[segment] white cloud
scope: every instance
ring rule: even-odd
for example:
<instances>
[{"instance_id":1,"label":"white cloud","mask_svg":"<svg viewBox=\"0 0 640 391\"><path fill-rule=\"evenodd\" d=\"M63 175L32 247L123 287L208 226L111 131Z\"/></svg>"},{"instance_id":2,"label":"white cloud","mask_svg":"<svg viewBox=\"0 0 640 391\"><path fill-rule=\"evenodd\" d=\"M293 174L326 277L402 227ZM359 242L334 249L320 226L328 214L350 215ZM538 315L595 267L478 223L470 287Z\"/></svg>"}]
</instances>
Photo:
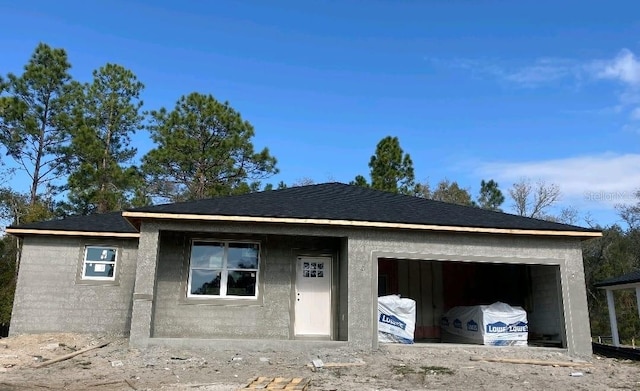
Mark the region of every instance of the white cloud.
<instances>
[{"instance_id":1,"label":"white cloud","mask_svg":"<svg viewBox=\"0 0 640 391\"><path fill-rule=\"evenodd\" d=\"M580 86L582 91L588 91L588 87L582 88L585 81L593 83L597 81L615 82L620 83L623 87L611 91L612 100L618 101L607 108L598 110L590 109L590 112L605 113L612 112L626 117L626 122L622 126L622 130L635 131L640 131L640 73L640 60L631 50L623 48L614 57L606 59L587 59L583 60L564 58L539 58L527 64L514 65L514 63L498 59L477 58L479 59L461 58L451 60L435 59L429 59L434 65L462 69L477 77L490 78L521 88L537 88L545 86L565 87L570 86Z\"/></svg>"},{"instance_id":2,"label":"white cloud","mask_svg":"<svg viewBox=\"0 0 640 391\"><path fill-rule=\"evenodd\" d=\"M560 159L524 162L493 162L480 164L476 174L484 178L492 178L498 181L504 189L523 178L528 178L557 184L560 188L563 197L561 201L563 205L570 205L584 209L592 208L597 209L605 208L612 209L616 204L634 203L638 201L634 194L640 184L640 154L621 154L607 153L598 155L582 156Z\"/></svg>"},{"instance_id":3,"label":"white cloud","mask_svg":"<svg viewBox=\"0 0 640 391\"><path fill-rule=\"evenodd\" d=\"M630 86L640 86L640 62L630 50L626 49L622 49L614 59L605 61L595 61L593 64L593 68L596 72L596 77L606 79L611 79L619 81Z\"/></svg>"},{"instance_id":4,"label":"white cloud","mask_svg":"<svg viewBox=\"0 0 640 391\"><path fill-rule=\"evenodd\" d=\"M436 66L441 66L466 70L471 74L475 76L488 77L508 82L521 87L536 87L548 83L554 82L571 77L575 77L581 68L575 61L567 59L555 58L542 58L535 60L533 64L521 66L521 65L514 66L498 59L492 59L480 58L476 59L468 58L458 58L450 60L435 58L426 59Z\"/></svg>"},{"instance_id":5,"label":"white cloud","mask_svg":"<svg viewBox=\"0 0 640 391\"><path fill-rule=\"evenodd\" d=\"M504 79L508 81L524 87L535 87L547 83L559 81L563 79L575 77L578 69L572 61L561 59L539 59L532 65L526 66L510 70L504 73Z\"/></svg>"},{"instance_id":6,"label":"white cloud","mask_svg":"<svg viewBox=\"0 0 640 391\"><path fill-rule=\"evenodd\" d=\"M597 79L604 79L615 80L631 87L640 87L640 61L631 50L623 47L615 57L608 59L590 59L582 60L566 58L556 58L542 57L528 63L517 65L500 59L480 58L457 58L453 59L427 58L434 65L467 70L474 74L479 74L507 81L523 86L533 86L551 82L555 82L565 79L570 79L576 82L582 80L584 76Z\"/></svg>"}]
</instances>

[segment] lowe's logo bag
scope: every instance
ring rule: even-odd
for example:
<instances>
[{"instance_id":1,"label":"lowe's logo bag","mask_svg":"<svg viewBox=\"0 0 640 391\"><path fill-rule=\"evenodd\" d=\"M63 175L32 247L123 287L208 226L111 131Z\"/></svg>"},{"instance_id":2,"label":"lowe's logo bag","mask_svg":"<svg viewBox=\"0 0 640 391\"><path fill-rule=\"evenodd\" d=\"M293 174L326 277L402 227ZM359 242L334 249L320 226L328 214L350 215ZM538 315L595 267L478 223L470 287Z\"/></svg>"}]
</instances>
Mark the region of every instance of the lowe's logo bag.
<instances>
[{"instance_id":1,"label":"lowe's logo bag","mask_svg":"<svg viewBox=\"0 0 640 391\"><path fill-rule=\"evenodd\" d=\"M378 341L382 342L401 343L410 344L414 343L414 337L416 313L416 304L414 300L406 298L402 298L397 295L383 296L378 298Z\"/></svg>"},{"instance_id":2,"label":"lowe's logo bag","mask_svg":"<svg viewBox=\"0 0 640 391\"><path fill-rule=\"evenodd\" d=\"M403 330L407 329L406 328L406 323L399 319L395 316L382 313L380 316L379 321L386 324L397 327Z\"/></svg>"}]
</instances>

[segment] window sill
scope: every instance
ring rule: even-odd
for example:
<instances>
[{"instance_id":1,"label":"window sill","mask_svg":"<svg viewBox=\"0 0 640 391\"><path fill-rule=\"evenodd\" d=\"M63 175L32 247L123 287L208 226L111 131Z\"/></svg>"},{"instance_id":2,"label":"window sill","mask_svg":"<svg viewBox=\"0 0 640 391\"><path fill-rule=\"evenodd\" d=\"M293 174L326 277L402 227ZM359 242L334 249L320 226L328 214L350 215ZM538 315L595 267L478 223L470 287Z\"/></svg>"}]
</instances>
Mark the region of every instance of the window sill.
<instances>
[{"instance_id":1,"label":"window sill","mask_svg":"<svg viewBox=\"0 0 640 391\"><path fill-rule=\"evenodd\" d=\"M198 305L221 306L263 306L262 297L248 299L226 298L203 298L183 297L180 301L180 305Z\"/></svg>"},{"instance_id":2,"label":"window sill","mask_svg":"<svg viewBox=\"0 0 640 391\"><path fill-rule=\"evenodd\" d=\"M92 286L118 286L120 285L119 281L115 280L100 280L82 279L78 279L75 281L75 285Z\"/></svg>"}]
</instances>

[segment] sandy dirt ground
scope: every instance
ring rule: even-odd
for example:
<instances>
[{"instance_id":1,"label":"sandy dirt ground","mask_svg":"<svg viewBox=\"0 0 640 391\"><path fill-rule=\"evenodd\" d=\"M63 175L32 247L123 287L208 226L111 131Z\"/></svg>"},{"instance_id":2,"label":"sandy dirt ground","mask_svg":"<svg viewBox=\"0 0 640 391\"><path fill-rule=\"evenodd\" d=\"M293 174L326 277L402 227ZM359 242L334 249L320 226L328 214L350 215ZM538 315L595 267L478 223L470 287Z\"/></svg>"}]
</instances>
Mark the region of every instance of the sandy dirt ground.
<instances>
[{"instance_id":1,"label":"sandy dirt ground","mask_svg":"<svg viewBox=\"0 0 640 391\"><path fill-rule=\"evenodd\" d=\"M256 352L209 350L173 350L155 347L141 350L128 348L127 339L94 335L72 334L42 334L17 336L0 340L0 390L164 390L217 391L241 389L257 376L271 377L310 378L308 391L335 391L451 390L640 390L640 363L594 356L588 361L573 360L560 350L544 348L501 348L467 345L422 344L412 345L385 345L375 352L355 352L344 349L332 349L294 353L270 351ZM565 363L570 366L501 363L471 360L479 357L483 359L501 358ZM57 358L88 347L97 346L109 342L106 346L92 350L63 361L47 363ZM313 361L324 367L317 369L312 365Z\"/></svg>"}]
</instances>

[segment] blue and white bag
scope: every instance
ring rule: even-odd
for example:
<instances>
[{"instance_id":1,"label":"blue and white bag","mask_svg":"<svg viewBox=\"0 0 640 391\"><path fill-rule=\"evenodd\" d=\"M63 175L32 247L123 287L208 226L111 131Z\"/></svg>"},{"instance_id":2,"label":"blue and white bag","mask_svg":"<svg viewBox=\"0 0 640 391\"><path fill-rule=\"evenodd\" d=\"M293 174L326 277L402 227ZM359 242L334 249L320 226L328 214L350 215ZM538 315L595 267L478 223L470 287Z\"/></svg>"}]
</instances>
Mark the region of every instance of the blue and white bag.
<instances>
[{"instance_id":1,"label":"blue and white bag","mask_svg":"<svg viewBox=\"0 0 640 391\"><path fill-rule=\"evenodd\" d=\"M414 343L414 335L416 319L416 302L408 298L402 298L398 295L391 295L387 296L382 296L378 298L378 342L411 344Z\"/></svg>"}]
</instances>

